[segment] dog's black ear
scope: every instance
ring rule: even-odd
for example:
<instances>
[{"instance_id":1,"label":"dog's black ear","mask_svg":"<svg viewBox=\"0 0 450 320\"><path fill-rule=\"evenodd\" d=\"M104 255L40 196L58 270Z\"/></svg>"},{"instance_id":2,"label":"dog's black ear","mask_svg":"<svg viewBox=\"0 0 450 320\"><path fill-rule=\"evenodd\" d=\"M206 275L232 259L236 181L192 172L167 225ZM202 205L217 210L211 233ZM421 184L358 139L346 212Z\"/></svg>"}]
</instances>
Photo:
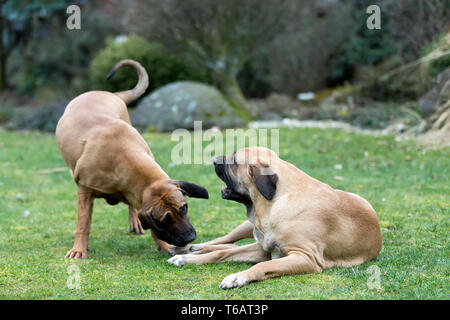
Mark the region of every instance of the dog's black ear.
<instances>
[{"instance_id":1,"label":"dog's black ear","mask_svg":"<svg viewBox=\"0 0 450 320\"><path fill-rule=\"evenodd\" d=\"M210 198L208 192L205 188L195 184L186 181L176 180L171 181L180 188L183 193L184 194L190 197L206 199Z\"/></svg>"},{"instance_id":2,"label":"dog's black ear","mask_svg":"<svg viewBox=\"0 0 450 320\"><path fill-rule=\"evenodd\" d=\"M268 200L272 200L276 192L276 186L278 179L278 175L269 167L265 167L254 165L250 165L250 174L253 178L256 186L260 193Z\"/></svg>"}]
</instances>

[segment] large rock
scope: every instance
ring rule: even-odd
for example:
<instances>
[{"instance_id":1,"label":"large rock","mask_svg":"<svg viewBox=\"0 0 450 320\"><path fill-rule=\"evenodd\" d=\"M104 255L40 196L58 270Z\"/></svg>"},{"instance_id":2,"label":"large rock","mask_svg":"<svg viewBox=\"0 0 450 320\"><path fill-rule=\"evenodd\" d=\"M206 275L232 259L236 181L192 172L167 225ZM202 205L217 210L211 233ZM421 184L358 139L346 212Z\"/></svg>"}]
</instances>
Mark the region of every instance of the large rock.
<instances>
[{"instance_id":1,"label":"large rock","mask_svg":"<svg viewBox=\"0 0 450 320\"><path fill-rule=\"evenodd\" d=\"M182 81L166 85L160 88L142 100L131 115L132 124L139 130L143 131L148 129L153 128L159 131L171 131L179 128L194 129L194 121L202 121L202 128L205 129L215 126L222 127L234 127L244 124L243 120L227 102L219 91L213 87L199 83L186 81Z\"/></svg>"},{"instance_id":2,"label":"large rock","mask_svg":"<svg viewBox=\"0 0 450 320\"><path fill-rule=\"evenodd\" d=\"M12 117L8 123L6 124L6 128L13 130L38 130L45 131L54 132L57 124L65 109L68 101L58 102L47 107L19 107L14 110Z\"/></svg>"},{"instance_id":3,"label":"large rock","mask_svg":"<svg viewBox=\"0 0 450 320\"><path fill-rule=\"evenodd\" d=\"M419 136L419 142L425 146L431 148L435 148L450 147L450 101L448 101L440 107L427 121L426 127L429 129L423 134Z\"/></svg>"},{"instance_id":4,"label":"large rock","mask_svg":"<svg viewBox=\"0 0 450 320\"><path fill-rule=\"evenodd\" d=\"M420 115L425 118L429 116L434 112L435 112L438 106L439 96L439 89L437 88L433 88L420 98L418 103Z\"/></svg>"},{"instance_id":5,"label":"large rock","mask_svg":"<svg viewBox=\"0 0 450 320\"><path fill-rule=\"evenodd\" d=\"M450 98L450 68L448 68L442 72L438 75L434 81L434 87L419 99L419 111L422 117L428 117L438 110L440 106L446 103Z\"/></svg>"},{"instance_id":6,"label":"large rock","mask_svg":"<svg viewBox=\"0 0 450 320\"><path fill-rule=\"evenodd\" d=\"M303 119L311 117L317 110L313 105L301 102L286 95L277 93L273 93L264 99L256 99L249 102L257 111L256 119L272 121L280 120L285 118L296 119Z\"/></svg>"}]
</instances>

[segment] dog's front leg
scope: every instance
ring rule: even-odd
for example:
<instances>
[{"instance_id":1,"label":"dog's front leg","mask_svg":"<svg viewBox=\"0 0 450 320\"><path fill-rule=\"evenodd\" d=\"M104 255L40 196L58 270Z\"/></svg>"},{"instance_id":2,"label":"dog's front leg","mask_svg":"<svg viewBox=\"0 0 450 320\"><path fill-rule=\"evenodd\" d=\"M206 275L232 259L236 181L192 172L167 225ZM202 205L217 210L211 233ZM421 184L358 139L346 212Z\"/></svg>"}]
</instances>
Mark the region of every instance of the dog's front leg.
<instances>
[{"instance_id":1,"label":"dog's front leg","mask_svg":"<svg viewBox=\"0 0 450 320\"><path fill-rule=\"evenodd\" d=\"M176 255L169 259L167 262L177 266L182 266L186 264L195 264L200 265L209 263L211 264L229 261L235 261L251 263L256 263L270 259L270 252L266 252L259 243L255 243L247 245L238 246L228 249L218 250L203 254L196 254Z\"/></svg>"},{"instance_id":2,"label":"dog's front leg","mask_svg":"<svg viewBox=\"0 0 450 320\"><path fill-rule=\"evenodd\" d=\"M203 244L198 244L190 245L189 244L187 248L185 247L179 248L181 247L174 247L168 251L171 255L182 254L186 254L188 253L198 255L208 253L214 251L218 251L232 248L239 247L239 245L233 244L215 244L201 243Z\"/></svg>"},{"instance_id":3,"label":"dog's front leg","mask_svg":"<svg viewBox=\"0 0 450 320\"><path fill-rule=\"evenodd\" d=\"M247 220L241 224L226 235L204 243L198 244L188 245L184 247L174 247L168 252L173 255L182 254L193 253L200 254L217 250L221 250L230 247L234 247L231 244L240 240L248 238L253 238L253 231L254 225L249 221Z\"/></svg>"},{"instance_id":4,"label":"dog's front leg","mask_svg":"<svg viewBox=\"0 0 450 320\"><path fill-rule=\"evenodd\" d=\"M250 221L246 220L237 227L231 231L231 232L226 235L204 243L206 245L228 244L236 242L242 239L251 238L253 238L253 232L254 226Z\"/></svg>"},{"instance_id":5,"label":"dog's front leg","mask_svg":"<svg viewBox=\"0 0 450 320\"><path fill-rule=\"evenodd\" d=\"M83 258L87 258L88 241L90 230L92 215L94 198L90 192L82 187L78 187L78 191L77 195L78 199L78 211L77 226L75 236L75 240L74 245L72 249L68 251L65 257L70 258L78 259Z\"/></svg>"},{"instance_id":6,"label":"dog's front leg","mask_svg":"<svg viewBox=\"0 0 450 320\"><path fill-rule=\"evenodd\" d=\"M309 273L321 272L322 268L319 266L310 258L306 254L300 253L293 253L281 258L259 263L244 271L227 276L220 285L220 288L225 289L229 289L239 287L253 281L257 281L288 274Z\"/></svg>"},{"instance_id":7,"label":"dog's front leg","mask_svg":"<svg viewBox=\"0 0 450 320\"><path fill-rule=\"evenodd\" d=\"M146 233L142 226L138 217L138 212L133 206L129 205L129 231L137 234L139 234L137 235Z\"/></svg>"}]
</instances>

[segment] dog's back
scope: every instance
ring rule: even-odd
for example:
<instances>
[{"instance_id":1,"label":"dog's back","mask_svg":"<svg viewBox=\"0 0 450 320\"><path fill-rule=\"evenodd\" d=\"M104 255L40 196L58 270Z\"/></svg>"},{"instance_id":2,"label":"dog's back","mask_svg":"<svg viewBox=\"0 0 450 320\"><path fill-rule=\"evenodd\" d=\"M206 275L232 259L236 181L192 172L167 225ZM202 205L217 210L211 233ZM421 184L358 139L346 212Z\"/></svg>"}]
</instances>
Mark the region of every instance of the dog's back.
<instances>
[{"instance_id":1,"label":"dog's back","mask_svg":"<svg viewBox=\"0 0 450 320\"><path fill-rule=\"evenodd\" d=\"M130 122L125 103L120 98L109 92L99 91L90 91L77 97L70 102L58 123L55 132L58 145L62 155L68 166L73 170L77 161L81 155L85 144L91 134L102 127L106 128L114 122L121 121Z\"/></svg>"},{"instance_id":2,"label":"dog's back","mask_svg":"<svg viewBox=\"0 0 450 320\"><path fill-rule=\"evenodd\" d=\"M137 71L139 79L138 83L133 89L114 93L103 91L92 91L81 94L69 103L63 115L59 121L55 132L58 145L62 155L68 166L73 170L77 161L81 156L86 143L93 133L103 129L110 130L116 124L122 128L125 122L128 126L124 127L132 134L137 134L136 130L132 128L126 104L136 99L143 94L148 86L148 76L144 68L138 62L131 60L120 60L112 69L108 75L108 79L114 74L116 70L125 65L131 66Z\"/></svg>"}]
</instances>

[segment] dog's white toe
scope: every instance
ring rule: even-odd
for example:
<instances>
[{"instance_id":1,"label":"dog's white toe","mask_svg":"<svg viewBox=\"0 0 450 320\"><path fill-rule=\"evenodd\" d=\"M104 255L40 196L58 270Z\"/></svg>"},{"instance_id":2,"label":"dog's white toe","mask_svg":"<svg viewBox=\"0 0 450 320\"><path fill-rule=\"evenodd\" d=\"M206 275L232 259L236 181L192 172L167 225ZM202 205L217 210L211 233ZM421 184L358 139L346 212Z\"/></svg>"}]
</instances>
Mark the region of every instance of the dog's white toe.
<instances>
[{"instance_id":1,"label":"dog's white toe","mask_svg":"<svg viewBox=\"0 0 450 320\"><path fill-rule=\"evenodd\" d=\"M187 263L185 263L185 259L183 255L176 255L167 260L167 262L173 265L178 266L183 266Z\"/></svg>"},{"instance_id":2,"label":"dog's white toe","mask_svg":"<svg viewBox=\"0 0 450 320\"><path fill-rule=\"evenodd\" d=\"M223 289L230 289L240 287L248 283L249 281L247 277L241 274L237 273L228 276L224 278L219 287Z\"/></svg>"}]
</instances>

